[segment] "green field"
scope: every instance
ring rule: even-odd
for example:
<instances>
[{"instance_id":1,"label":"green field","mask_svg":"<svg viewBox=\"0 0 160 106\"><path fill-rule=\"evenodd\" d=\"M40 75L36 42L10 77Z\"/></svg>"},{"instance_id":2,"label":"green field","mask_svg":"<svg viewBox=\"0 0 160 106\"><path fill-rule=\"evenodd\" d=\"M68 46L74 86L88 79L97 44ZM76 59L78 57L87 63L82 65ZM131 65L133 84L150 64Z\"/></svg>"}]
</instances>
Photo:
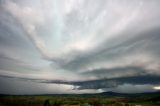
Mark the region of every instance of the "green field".
<instances>
[{"instance_id":1,"label":"green field","mask_svg":"<svg viewBox=\"0 0 160 106\"><path fill-rule=\"evenodd\" d=\"M145 96L135 96L131 97L115 96L110 96L92 95L53 95L55 96L51 95L53 96L1 96L0 99L0 106L160 106L160 99L159 101L160 96L159 95Z\"/></svg>"}]
</instances>

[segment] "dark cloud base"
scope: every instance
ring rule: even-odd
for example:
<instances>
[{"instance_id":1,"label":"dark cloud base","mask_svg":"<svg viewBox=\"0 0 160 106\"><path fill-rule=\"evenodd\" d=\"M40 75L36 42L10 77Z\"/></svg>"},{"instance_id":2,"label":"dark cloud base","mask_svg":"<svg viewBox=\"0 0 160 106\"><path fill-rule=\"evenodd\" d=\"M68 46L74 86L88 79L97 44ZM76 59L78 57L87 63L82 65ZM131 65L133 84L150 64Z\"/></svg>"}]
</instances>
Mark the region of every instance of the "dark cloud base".
<instances>
[{"instance_id":1,"label":"dark cloud base","mask_svg":"<svg viewBox=\"0 0 160 106\"><path fill-rule=\"evenodd\" d=\"M160 76L158 75L141 75L137 76L123 77L118 78L102 79L95 80L81 81L71 81L55 80L36 80L39 82L44 83L48 83L63 84L67 84L76 86L80 86L76 89L82 90L83 89L95 89L110 88L116 87L120 85L126 84L137 85L153 84L154 85L160 84Z\"/></svg>"}]
</instances>

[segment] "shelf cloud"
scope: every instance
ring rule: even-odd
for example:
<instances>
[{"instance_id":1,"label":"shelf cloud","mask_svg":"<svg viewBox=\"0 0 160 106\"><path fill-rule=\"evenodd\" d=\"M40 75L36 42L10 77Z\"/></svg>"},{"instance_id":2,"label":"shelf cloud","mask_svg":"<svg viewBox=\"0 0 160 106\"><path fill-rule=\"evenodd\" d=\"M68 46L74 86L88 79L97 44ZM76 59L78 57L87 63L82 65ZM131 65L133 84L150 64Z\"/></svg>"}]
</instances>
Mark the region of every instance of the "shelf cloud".
<instances>
[{"instance_id":1,"label":"shelf cloud","mask_svg":"<svg viewBox=\"0 0 160 106\"><path fill-rule=\"evenodd\" d=\"M160 1L156 0L147 1L143 0L136 0L132 1L122 0L96 0L94 1L90 0L84 1L86 0L37 0L33 1L11 0L0 0L0 80L1 78L0 84L3 85L0 89L0 93L29 94L35 92L36 86L44 88L36 91L36 93L91 93L95 93L101 91L98 89L103 89L103 91L112 90L110 91L125 92L124 88L128 89L133 88L130 92L143 92L142 88L147 91L154 91L152 87L160 85L160 48L159 50L160 42L160 10ZM26 89L27 85L30 86L28 92ZM20 91L15 92L15 89L20 89ZM61 88L58 92L55 88Z\"/></svg>"}]
</instances>

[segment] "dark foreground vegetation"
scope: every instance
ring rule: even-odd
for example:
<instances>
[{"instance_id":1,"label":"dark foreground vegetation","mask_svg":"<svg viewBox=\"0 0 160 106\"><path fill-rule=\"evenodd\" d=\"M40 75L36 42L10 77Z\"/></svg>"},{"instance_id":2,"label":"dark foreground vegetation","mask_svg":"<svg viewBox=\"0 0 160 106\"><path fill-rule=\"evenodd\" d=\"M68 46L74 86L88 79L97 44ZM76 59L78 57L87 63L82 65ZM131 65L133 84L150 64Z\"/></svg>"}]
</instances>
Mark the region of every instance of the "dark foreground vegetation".
<instances>
[{"instance_id":1,"label":"dark foreground vegetation","mask_svg":"<svg viewBox=\"0 0 160 106\"><path fill-rule=\"evenodd\" d=\"M133 95L126 94L122 94L114 93L108 92L110 93L95 94L91 94L73 95L47 95L39 96L41 95L32 96L34 95L23 96L3 95L0 96L0 106L160 106L160 93L146 94L131 94Z\"/></svg>"}]
</instances>

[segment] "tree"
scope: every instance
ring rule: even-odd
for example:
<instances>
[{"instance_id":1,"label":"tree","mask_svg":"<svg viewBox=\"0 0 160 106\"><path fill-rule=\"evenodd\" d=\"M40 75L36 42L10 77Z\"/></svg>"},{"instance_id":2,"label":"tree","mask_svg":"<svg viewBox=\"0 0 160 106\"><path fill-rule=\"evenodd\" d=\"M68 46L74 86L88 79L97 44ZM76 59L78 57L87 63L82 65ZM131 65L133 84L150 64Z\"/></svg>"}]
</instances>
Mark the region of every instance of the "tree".
<instances>
[{"instance_id":1,"label":"tree","mask_svg":"<svg viewBox=\"0 0 160 106\"><path fill-rule=\"evenodd\" d=\"M118 102L117 103L116 101L115 106L122 106L124 105Z\"/></svg>"},{"instance_id":2,"label":"tree","mask_svg":"<svg viewBox=\"0 0 160 106\"><path fill-rule=\"evenodd\" d=\"M44 106L50 106L50 103L48 98L47 101L46 99L43 105Z\"/></svg>"},{"instance_id":3,"label":"tree","mask_svg":"<svg viewBox=\"0 0 160 106\"><path fill-rule=\"evenodd\" d=\"M125 106L129 106L128 102L127 104L126 102Z\"/></svg>"}]
</instances>

